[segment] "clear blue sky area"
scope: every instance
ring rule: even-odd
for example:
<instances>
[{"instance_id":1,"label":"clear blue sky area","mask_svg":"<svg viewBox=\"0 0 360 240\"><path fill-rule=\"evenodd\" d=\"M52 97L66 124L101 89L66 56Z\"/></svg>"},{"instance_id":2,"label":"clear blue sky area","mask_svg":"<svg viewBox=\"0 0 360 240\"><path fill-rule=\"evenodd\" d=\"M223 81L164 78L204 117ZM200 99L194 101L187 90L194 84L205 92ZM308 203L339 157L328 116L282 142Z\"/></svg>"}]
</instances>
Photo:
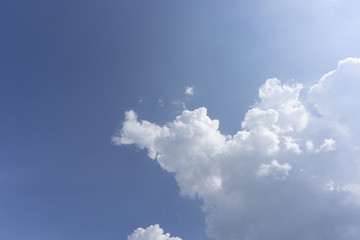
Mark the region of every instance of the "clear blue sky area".
<instances>
[{"instance_id":1,"label":"clear blue sky area","mask_svg":"<svg viewBox=\"0 0 360 240\"><path fill-rule=\"evenodd\" d=\"M149 159L145 150L139 150L133 146L113 146L111 138L124 119L124 112L131 109L136 111L140 118L163 124L181 113L183 107L172 102L183 101L189 110L205 105L211 118L220 119L220 130L226 134L232 134L239 130L244 114L257 99L257 89L267 78L277 77L283 81L298 81L309 87L325 73L335 68L340 59L360 56L360 19L358 2L346 0L265 1L173 0L108 0L102 1L86 0L32 0L0 0L0 225L0 239L13 240L80 240L124 240L135 228L158 224L166 231L185 240L208 240L205 231L205 216L201 210L202 200L180 196L178 187L173 175L162 170L156 162ZM194 86L194 97L184 96L186 86Z\"/></svg>"}]
</instances>

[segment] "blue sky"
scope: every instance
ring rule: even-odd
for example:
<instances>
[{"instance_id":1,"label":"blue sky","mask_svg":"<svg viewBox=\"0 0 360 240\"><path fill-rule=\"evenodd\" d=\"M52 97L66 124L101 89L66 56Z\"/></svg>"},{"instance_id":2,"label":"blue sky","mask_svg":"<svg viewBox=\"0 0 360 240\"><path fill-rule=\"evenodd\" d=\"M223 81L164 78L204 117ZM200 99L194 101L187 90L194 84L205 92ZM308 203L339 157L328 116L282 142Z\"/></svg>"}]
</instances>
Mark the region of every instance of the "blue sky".
<instances>
[{"instance_id":1,"label":"blue sky","mask_svg":"<svg viewBox=\"0 0 360 240\"><path fill-rule=\"evenodd\" d=\"M113 144L112 139L116 130L121 131L125 118L125 112L132 110L142 119L161 126L183 114L183 103L190 112L206 106L208 119L219 119L222 135L234 135L242 129L245 114L258 102L257 108L267 112L265 100L259 100L258 91L268 78L279 78L284 85L267 82L272 87L283 89L288 86L296 90L295 83L304 85L298 103L308 111L323 116L322 120L313 120L309 113L309 127L290 139L281 132L280 141L293 150L296 139L312 139L314 155L299 158L316 160L334 159L327 169L336 169L336 159L355 158L356 150L338 147L336 154L324 153L331 150L331 138L340 145L357 146L358 138L346 137L332 124L336 123L356 133L359 129L355 123L358 104L356 90L359 84L331 85L338 90L321 95L321 87L315 87L308 99L307 92L329 71L339 69L330 79L359 79L357 64L351 71L352 62L348 60L338 66L338 62L348 57L360 57L360 3L352 0L258 1L167 1L163 0L111 1L41 1L1 0L0 5L0 105L1 150L0 155L0 239L126 239L136 228L159 224L165 231L184 240L205 240L214 238L218 240L241 239L237 232L226 234L229 230L218 222L226 223L232 219L242 223L238 216L228 216L217 195L210 197L209 192L197 190L198 197L191 197L188 183L176 174L183 171L181 165L169 172L168 165L159 166L159 161L149 159L147 151L153 148L171 159L177 159L172 149L176 149L176 144L167 143L150 146L151 141L142 145L141 139L147 139L146 132L128 137L135 144ZM307 169L288 160L294 157L279 153L267 158L247 157L259 159L258 175L284 174L275 178L283 179L288 162L295 169ZM348 193L356 178L343 179L343 175L353 176L347 167L335 174L314 163L309 163L309 169L328 182L338 180L341 191ZM346 103L355 116L352 122L348 114L341 115L343 104L335 108L340 117L335 117L326 105L336 105L349 92L349 99ZM350 214L358 205L354 204L341 217L349 225L359 219ZM208 201L224 212L216 216L205 209ZM185 89L193 85L194 95L185 95ZM337 101L329 103L330 93L339 97ZM328 127L313 133L312 130L324 125ZM248 117L258 119L255 109ZM249 181L261 191L263 185ZM189 155L194 162L198 161L197 156ZM256 196L256 190L245 193ZM287 182L277 179L276 185ZM335 200L329 200L334 206L338 206ZM245 216L256 214L244 211ZM129 128L129 135L137 129Z\"/></svg>"}]
</instances>

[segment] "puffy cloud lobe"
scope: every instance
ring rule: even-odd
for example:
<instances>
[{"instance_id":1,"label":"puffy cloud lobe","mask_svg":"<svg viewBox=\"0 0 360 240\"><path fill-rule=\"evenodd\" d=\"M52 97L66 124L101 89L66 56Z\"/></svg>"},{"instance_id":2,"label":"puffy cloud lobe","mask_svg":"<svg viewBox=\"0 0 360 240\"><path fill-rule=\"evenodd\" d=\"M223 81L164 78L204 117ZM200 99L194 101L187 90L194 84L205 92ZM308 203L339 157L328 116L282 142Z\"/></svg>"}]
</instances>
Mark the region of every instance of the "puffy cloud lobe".
<instances>
[{"instance_id":1,"label":"puffy cloud lobe","mask_svg":"<svg viewBox=\"0 0 360 240\"><path fill-rule=\"evenodd\" d=\"M245 114L241 129L233 135L225 136L219 130L219 121L211 119L207 114L206 108L199 108L192 111L186 110L173 121L161 126L145 121L139 121L133 111L128 111L122 127L112 139L115 144L135 144L139 147L148 149L149 157L157 160L162 168L174 174L182 195L203 198L208 235L218 240L265 239L327 239L331 240L346 239L355 239L360 237L360 215L355 213L359 210L359 169L358 146L360 142L356 135L349 134L349 129L357 129L357 121L347 119L349 112L357 110L357 94L345 98L355 98L348 110L342 108L342 95L332 96L336 80L341 79L347 87L353 80L360 77L360 61L356 59L348 59L341 62L336 70L326 75L310 90L307 103L300 101L301 84L282 84L276 79L269 79L259 88L259 101ZM304 105L314 105L319 115L311 115ZM327 101L337 100L333 109L327 105ZM328 191L335 188L330 182L336 183L336 191Z\"/></svg>"},{"instance_id":2,"label":"puffy cloud lobe","mask_svg":"<svg viewBox=\"0 0 360 240\"><path fill-rule=\"evenodd\" d=\"M259 97L261 100L260 104L258 104L258 108L263 109L275 109L279 115L278 131L283 132L301 131L305 128L308 122L308 115L304 105L300 102L299 98L300 92L303 87L300 83L293 86L281 85L280 81L276 79L268 79L263 86L262 85L259 91Z\"/></svg>"},{"instance_id":3,"label":"puffy cloud lobe","mask_svg":"<svg viewBox=\"0 0 360 240\"><path fill-rule=\"evenodd\" d=\"M334 120L347 121L359 116L358 111L349 111L354 110L360 106L360 100L357 96L360 88L360 59L356 58L348 58L339 62L337 69L326 74L321 78L319 82L310 88L310 99L314 104L317 111L323 116L330 120Z\"/></svg>"},{"instance_id":4,"label":"puffy cloud lobe","mask_svg":"<svg viewBox=\"0 0 360 240\"><path fill-rule=\"evenodd\" d=\"M284 136L283 139L284 139L284 143L286 147L286 149L287 149L296 153L299 154L302 152L299 146L292 137L286 136Z\"/></svg>"},{"instance_id":5,"label":"puffy cloud lobe","mask_svg":"<svg viewBox=\"0 0 360 240\"><path fill-rule=\"evenodd\" d=\"M121 133L121 138L119 135L115 135L112 139L113 143L117 145L126 144L136 144L142 149L146 147L149 151L149 155L152 159L156 157L156 152L154 146L156 138L157 139L160 137L167 137L169 133L167 128L165 127L162 128L158 126L147 121L138 122L136 113L133 111L129 111L125 113L125 121L122 128Z\"/></svg>"},{"instance_id":6,"label":"puffy cloud lobe","mask_svg":"<svg viewBox=\"0 0 360 240\"><path fill-rule=\"evenodd\" d=\"M291 166L287 163L282 164L282 165L278 163L278 161L274 159L270 164L261 164L257 171L257 175L260 176L269 176L270 174L275 176L278 178L282 177L281 178L283 179L288 174L291 169Z\"/></svg>"},{"instance_id":7,"label":"puffy cloud lobe","mask_svg":"<svg viewBox=\"0 0 360 240\"><path fill-rule=\"evenodd\" d=\"M347 134L359 141L359 136L356 136L360 128L358 122L360 118L360 99L358 96L357 98L360 87L360 59L356 58L348 58L339 62L337 69L326 74L321 78L319 82L310 88L309 93L309 99L315 110L327 121L322 123L323 125L327 125L331 128L343 133L343 134Z\"/></svg>"},{"instance_id":8,"label":"puffy cloud lobe","mask_svg":"<svg viewBox=\"0 0 360 240\"><path fill-rule=\"evenodd\" d=\"M164 234L164 232L157 223L156 225L151 225L145 229L141 228L137 228L132 234L128 236L127 240L181 240L181 238L177 237L170 237L170 234L168 233Z\"/></svg>"}]
</instances>

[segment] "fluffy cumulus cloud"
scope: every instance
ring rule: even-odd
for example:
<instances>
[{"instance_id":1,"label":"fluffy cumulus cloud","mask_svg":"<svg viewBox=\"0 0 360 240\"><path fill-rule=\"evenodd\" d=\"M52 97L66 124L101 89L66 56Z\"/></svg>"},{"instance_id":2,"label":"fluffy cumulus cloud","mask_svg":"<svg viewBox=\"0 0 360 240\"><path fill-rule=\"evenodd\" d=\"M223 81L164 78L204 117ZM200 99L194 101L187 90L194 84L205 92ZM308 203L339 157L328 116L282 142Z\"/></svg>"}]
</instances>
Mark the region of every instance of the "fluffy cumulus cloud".
<instances>
[{"instance_id":1,"label":"fluffy cumulus cloud","mask_svg":"<svg viewBox=\"0 0 360 240\"><path fill-rule=\"evenodd\" d=\"M258 90L259 101L245 113L240 130L231 136L220 133L218 120L210 118L205 107L191 111L186 110L173 121L162 126L140 119L134 111L126 111L124 123L113 138L113 144L133 144L148 151L149 157L157 161L163 169L173 173L180 188L180 195L203 199L204 204L203 209L206 214L207 234L217 240L257 240L261 239L294 240L315 240L319 239L340 240L360 239L360 167L359 143L360 99L357 92L360 88L360 59L349 58L340 62L336 70L324 75L319 82L306 91L301 84L283 84L277 79L268 79Z\"/></svg>"},{"instance_id":2,"label":"fluffy cumulus cloud","mask_svg":"<svg viewBox=\"0 0 360 240\"><path fill-rule=\"evenodd\" d=\"M177 237L170 237L170 234L168 233L164 234L164 232L157 223L156 225L151 225L145 229L141 228L137 228L133 233L128 236L127 240L181 240L181 238Z\"/></svg>"}]
</instances>

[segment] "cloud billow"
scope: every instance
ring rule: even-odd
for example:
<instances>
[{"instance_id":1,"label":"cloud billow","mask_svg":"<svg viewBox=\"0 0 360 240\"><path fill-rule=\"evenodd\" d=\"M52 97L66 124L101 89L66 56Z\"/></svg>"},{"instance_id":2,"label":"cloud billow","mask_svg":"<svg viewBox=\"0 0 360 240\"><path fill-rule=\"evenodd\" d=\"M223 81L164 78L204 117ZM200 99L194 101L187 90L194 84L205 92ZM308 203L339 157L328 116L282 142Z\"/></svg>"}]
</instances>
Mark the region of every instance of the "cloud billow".
<instances>
[{"instance_id":1,"label":"cloud billow","mask_svg":"<svg viewBox=\"0 0 360 240\"><path fill-rule=\"evenodd\" d=\"M168 233L164 233L163 229L157 224L155 225L151 225L145 229L143 228L137 228L133 233L128 236L127 240L181 240L181 238L177 237L170 237L170 234Z\"/></svg>"},{"instance_id":2,"label":"cloud billow","mask_svg":"<svg viewBox=\"0 0 360 240\"><path fill-rule=\"evenodd\" d=\"M360 239L360 202L359 151L358 122L360 118L358 111L360 103L357 92L360 88L360 59L349 58L340 62L337 69L327 74L309 90L306 97L300 99L300 94L303 88L301 84L283 84L277 79L268 79L259 89L259 101L246 113L242 122L242 128L232 136L222 134L219 129L219 121L210 118L207 113L207 109L203 107L192 111L186 110L173 121L162 126L143 120L138 120L137 114L132 111L126 112L124 123L112 139L115 145L134 144L143 149L147 149L149 157L157 161L163 169L173 173L180 188L180 195L203 199L204 203L203 209L206 214L207 234L218 240L257 240L266 239L289 240L315 240L319 239L340 240Z\"/></svg>"}]
</instances>

